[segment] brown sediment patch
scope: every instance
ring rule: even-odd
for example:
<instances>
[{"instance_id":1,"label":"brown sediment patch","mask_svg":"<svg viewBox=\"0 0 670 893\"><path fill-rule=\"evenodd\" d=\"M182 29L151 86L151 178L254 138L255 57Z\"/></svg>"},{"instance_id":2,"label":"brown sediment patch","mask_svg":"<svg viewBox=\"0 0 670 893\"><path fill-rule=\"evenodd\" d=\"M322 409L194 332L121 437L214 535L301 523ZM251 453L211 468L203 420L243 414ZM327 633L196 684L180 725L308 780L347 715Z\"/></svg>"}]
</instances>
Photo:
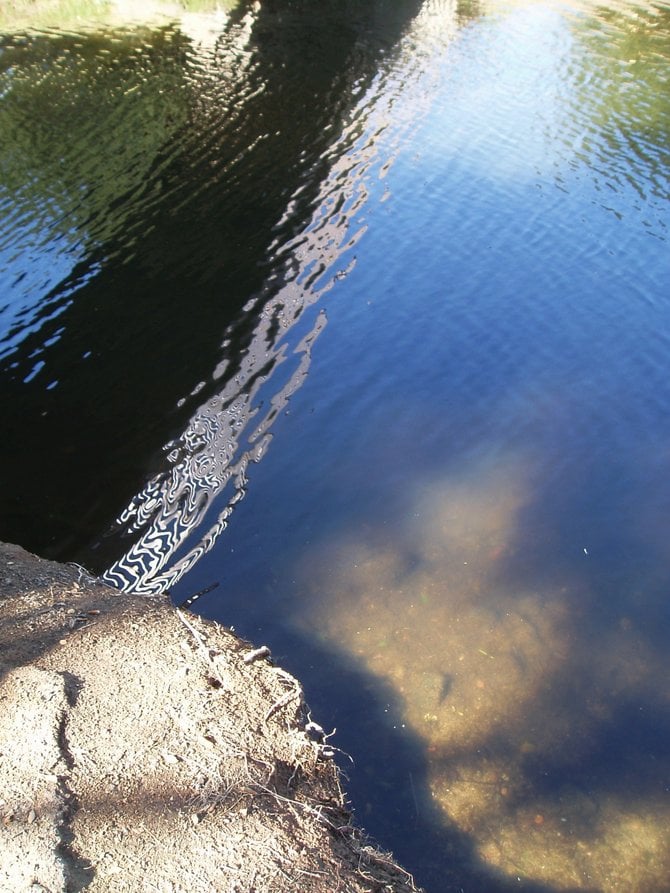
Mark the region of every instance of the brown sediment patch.
<instances>
[{"instance_id":1,"label":"brown sediment patch","mask_svg":"<svg viewBox=\"0 0 670 893\"><path fill-rule=\"evenodd\" d=\"M306 728L308 716L299 682L261 655L245 661L252 647L220 626L172 608L166 600L127 596L100 585L76 568L43 561L14 546L0 545L0 889L12 892L26 889L116 891L296 890L320 893L416 890L410 876L351 825L329 743L314 727Z\"/></svg>"},{"instance_id":2,"label":"brown sediment patch","mask_svg":"<svg viewBox=\"0 0 670 893\"><path fill-rule=\"evenodd\" d=\"M442 811L446 825L463 831L484 864L508 877L549 884L559 889L657 891L670 873L670 852L666 832L670 819L666 782L670 768L667 746L649 751L634 744L638 724L651 732L667 723L668 689L658 683L668 675L668 655L646 640L627 616L591 634L583 622L596 598L585 575L542 580L533 570L518 574L508 572L533 539L520 520L532 494L532 467L524 480L524 464L499 458L495 465L483 465L424 488L393 535L368 529L368 535L321 546L315 561L306 556L300 577L306 595L296 622L308 634L317 630L328 642L399 693L399 707L392 720L424 741L428 789L419 793Z\"/></svg>"}]
</instances>

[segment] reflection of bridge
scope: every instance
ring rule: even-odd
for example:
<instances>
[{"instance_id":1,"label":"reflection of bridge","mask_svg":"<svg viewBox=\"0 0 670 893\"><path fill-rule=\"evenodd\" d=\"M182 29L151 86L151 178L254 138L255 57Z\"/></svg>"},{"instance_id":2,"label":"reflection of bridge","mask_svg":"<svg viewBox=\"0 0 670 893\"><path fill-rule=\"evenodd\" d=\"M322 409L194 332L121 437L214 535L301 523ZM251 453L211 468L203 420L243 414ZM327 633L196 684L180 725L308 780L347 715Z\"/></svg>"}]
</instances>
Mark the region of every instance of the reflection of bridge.
<instances>
[{"instance_id":1,"label":"reflection of bridge","mask_svg":"<svg viewBox=\"0 0 670 893\"><path fill-rule=\"evenodd\" d=\"M165 447L167 468L150 480L117 520L125 534L141 534L132 547L104 573L104 580L118 587L139 592L156 593L176 583L216 541L246 489L249 464L260 460L270 442L273 422L307 375L311 360L311 348L326 323L324 311L313 310L307 323L303 316L338 279L345 276L356 260L346 258L364 231L356 228L356 217L368 199L372 177L382 177L394 147L394 139L410 121L398 120L400 92L407 91L420 66L411 56L401 60L386 70L350 113L351 122L328 152L328 172L322 181L311 221L305 230L287 243L275 246L291 268L282 287L261 304L241 358L236 357L234 375L228 374L231 361L223 361L212 375L222 388L203 402L190 419L183 434ZM417 32L434 22L435 6L429 3L411 31ZM442 33L453 25L453 16L445 17L443 4L438 4ZM288 203L284 217L290 219L297 201L294 196ZM413 102L409 114L416 117L420 108ZM304 190L300 183L295 194Z\"/></svg>"},{"instance_id":2,"label":"reflection of bridge","mask_svg":"<svg viewBox=\"0 0 670 893\"><path fill-rule=\"evenodd\" d=\"M254 424L260 411L259 391L287 359L286 340L266 350L269 322L265 314L261 318L248 351L235 378L229 381L220 394L209 399L192 418L185 432L177 441L167 445L169 469L152 479L132 501L120 517L118 522L129 532L142 531L141 539L103 575L103 580L117 587L142 593L157 593L174 584L210 548L224 529L235 506L244 495L249 463L260 461L270 440L269 431L275 418L301 383L309 368L311 345L325 324L325 315L320 313L310 332L291 351L299 360L288 380L283 382L270 400L270 408L258 423ZM214 500L216 519L198 538L197 544L174 563L169 564L189 535L203 524ZM298 315L319 297L318 293L302 296L302 306L295 308Z\"/></svg>"},{"instance_id":3,"label":"reflection of bridge","mask_svg":"<svg viewBox=\"0 0 670 893\"><path fill-rule=\"evenodd\" d=\"M419 64L416 36L431 17L454 23L454 11L440 0L378 0L324 3L315 17L297 4L271 0L261 5L246 1L231 11L215 45L170 30L144 33L141 42L106 39L105 34L35 35L22 47L20 61L31 70L49 48L49 57L76 61L62 66L63 89L79 76L85 80L70 122L72 146L91 155L64 172L40 165L42 150L28 160L38 192L50 182L67 209L68 239L85 253L71 273L43 294L33 293L34 310L9 358L0 361L0 395L5 419L0 500L1 537L49 557L77 560L99 572L124 554L136 571L109 570L123 586L161 573L216 499L226 503L243 492L247 464L266 442L276 409L260 420L260 401L280 406L307 373L311 344L325 322L314 309L309 319L302 314L319 299L357 236L352 230L373 169L381 171L378 142L408 123L390 103L405 93ZM128 85L118 71L143 78L131 123L145 113L147 143L128 153L128 173L117 163L112 182L104 181L102 140L115 146L126 132L109 109L126 107L115 92ZM28 79L18 101L22 116L41 119L43 132L49 133L47 93ZM91 137L86 105L102 108L108 128ZM141 574L131 554L152 540L151 556ZM49 89L59 94L61 68L55 64ZM49 250L60 245L61 231L50 233ZM156 96L171 93L170 111ZM153 500L172 499L172 510ZM418 110L407 102L408 118Z\"/></svg>"}]
</instances>

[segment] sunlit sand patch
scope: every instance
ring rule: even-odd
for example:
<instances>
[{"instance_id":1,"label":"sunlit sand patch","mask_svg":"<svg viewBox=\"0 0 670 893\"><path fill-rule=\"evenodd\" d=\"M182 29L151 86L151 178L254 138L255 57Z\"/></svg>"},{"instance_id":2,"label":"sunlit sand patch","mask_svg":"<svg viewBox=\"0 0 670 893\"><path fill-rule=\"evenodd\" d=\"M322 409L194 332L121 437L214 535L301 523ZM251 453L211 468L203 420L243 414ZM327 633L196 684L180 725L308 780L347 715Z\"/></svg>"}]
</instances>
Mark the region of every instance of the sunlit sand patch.
<instances>
[{"instance_id":1,"label":"sunlit sand patch","mask_svg":"<svg viewBox=\"0 0 670 893\"><path fill-rule=\"evenodd\" d=\"M431 794L454 822L474 836L481 859L512 876L522 874L557 886L590 889L638 891L659 889L659 879L669 877L670 852L666 832L670 815L662 780L670 768L648 755L649 766L620 764L614 786L629 789L630 795L608 793L580 778L571 782L573 768L579 777L580 758L607 744L608 731L617 702L644 703L667 673L667 662L653 655L629 623L625 622L593 644L573 643L567 676L545 680L545 688L530 715L502 730L502 740L477 748L472 756L461 755L450 760L448 741L443 747L447 760L431 760L429 769ZM651 774L658 780L647 795L636 792L640 779ZM552 775L547 794L538 789L532 778ZM665 695L661 690L658 700L662 705Z\"/></svg>"},{"instance_id":2,"label":"sunlit sand patch","mask_svg":"<svg viewBox=\"0 0 670 893\"><path fill-rule=\"evenodd\" d=\"M584 581L566 578L565 585L514 588L506 571L523 548L518 516L531 495L534 467L526 460L479 467L473 473L426 487L394 539L341 542L323 551L304 571L313 583L306 623L395 689L402 701L402 723L425 742L430 797L460 829L471 835L479 857L498 871L545 881L558 887L631 891L656 890L670 853L660 828L670 822L670 808L650 795L639 797L634 806L624 798L571 781L573 770L597 748L619 700L643 698L668 671L666 656L652 653L630 618L624 616L593 638L581 626L593 597Z\"/></svg>"},{"instance_id":3,"label":"sunlit sand patch","mask_svg":"<svg viewBox=\"0 0 670 893\"><path fill-rule=\"evenodd\" d=\"M556 810L553 803L537 802L518 810L512 818L494 824L490 815L488 827L480 829L479 853L492 866L512 876L522 874L553 885L557 888L639 891L656 891L661 889L670 867L667 843L667 809L661 812L648 803L623 801L619 799L598 800L579 790L567 789L560 798L560 809Z\"/></svg>"},{"instance_id":4,"label":"sunlit sand patch","mask_svg":"<svg viewBox=\"0 0 670 893\"><path fill-rule=\"evenodd\" d=\"M319 583L318 626L330 640L359 656L374 674L391 682L404 699L407 719L431 747L446 741L454 751L474 745L516 716L519 724L525 712L524 701L536 699L545 679L555 673L569 652L564 623L568 610L563 593L507 593L495 581L495 570L514 543L516 513L526 500L518 467L507 462L479 477L449 485L434 486L420 499L398 541L387 549L360 544L341 544L328 556L328 579Z\"/></svg>"},{"instance_id":5,"label":"sunlit sand patch","mask_svg":"<svg viewBox=\"0 0 670 893\"><path fill-rule=\"evenodd\" d=\"M408 539L415 544L425 562L438 562L444 570L447 565L452 573L473 564L469 571L464 570L465 577L472 577L472 573L489 576L491 569L509 547L515 545L517 514L527 501L532 463L527 459L527 466L520 460L503 460L491 466L491 459L486 464L454 480L427 484L423 493L419 495L414 511L406 526Z\"/></svg>"}]
</instances>

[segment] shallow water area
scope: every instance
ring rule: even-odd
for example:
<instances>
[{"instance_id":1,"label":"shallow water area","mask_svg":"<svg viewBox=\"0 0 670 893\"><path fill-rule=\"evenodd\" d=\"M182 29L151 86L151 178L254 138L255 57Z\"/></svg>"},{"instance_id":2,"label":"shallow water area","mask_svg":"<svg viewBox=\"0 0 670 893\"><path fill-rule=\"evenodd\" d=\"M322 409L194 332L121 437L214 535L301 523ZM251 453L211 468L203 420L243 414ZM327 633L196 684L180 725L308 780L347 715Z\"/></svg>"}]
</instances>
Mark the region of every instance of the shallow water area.
<instances>
[{"instance_id":1,"label":"shallow water area","mask_svg":"<svg viewBox=\"0 0 670 893\"><path fill-rule=\"evenodd\" d=\"M386 707L389 730L416 735L426 752L426 790L408 774L406 784L418 819L438 806L445 821L470 835L481 862L514 878L532 878L555 889L658 889L667 872L668 774L670 767L666 746L668 694L663 684L668 669L665 648L655 648L631 615L632 603L592 620L603 609L583 576L576 572L554 580L520 579L521 552L533 550L534 534L518 529L526 498L527 468L497 458L494 467L479 466L467 475L434 483L430 493L417 497L411 522L381 543L367 533L329 547L304 569L305 602L302 623L346 651L399 697Z\"/></svg>"},{"instance_id":2,"label":"shallow water area","mask_svg":"<svg viewBox=\"0 0 670 893\"><path fill-rule=\"evenodd\" d=\"M452 891L662 891L670 874L669 530L670 520L670 258L667 241L670 218L670 10L665 4L376 2L308 4L273 1L238 5L194 22L3 36L0 51L0 276L0 388L5 416L1 535L48 555L84 563L117 587L148 594L164 590L272 650L279 662L303 679L315 719L334 734L358 818L433 893Z\"/></svg>"}]
</instances>

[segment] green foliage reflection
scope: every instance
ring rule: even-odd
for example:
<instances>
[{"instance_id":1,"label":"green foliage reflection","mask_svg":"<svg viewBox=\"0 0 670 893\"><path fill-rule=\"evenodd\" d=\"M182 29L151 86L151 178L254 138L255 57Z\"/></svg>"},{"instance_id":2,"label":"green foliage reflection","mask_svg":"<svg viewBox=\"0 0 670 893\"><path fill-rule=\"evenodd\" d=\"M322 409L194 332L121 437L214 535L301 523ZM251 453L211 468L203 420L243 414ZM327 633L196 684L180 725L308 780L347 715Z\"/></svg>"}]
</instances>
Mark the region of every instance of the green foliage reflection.
<instances>
[{"instance_id":1,"label":"green foliage reflection","mask_svg":"<svg viewBox=\"0 0 670 893\"><path fill-rule=\"evenodd\" d=\"M186 120L188 114L182 57L186 42L180 32L167 28L155 31L142 30L84 34L39 35L3 41L0 66L0 200L12 201L14 219L30 219L30 225L43 242L60 237L84 240L84 247L108 241L123 223L123 210L117 199L140 188L160 148Z\"/></svg>"}]
</instances>

